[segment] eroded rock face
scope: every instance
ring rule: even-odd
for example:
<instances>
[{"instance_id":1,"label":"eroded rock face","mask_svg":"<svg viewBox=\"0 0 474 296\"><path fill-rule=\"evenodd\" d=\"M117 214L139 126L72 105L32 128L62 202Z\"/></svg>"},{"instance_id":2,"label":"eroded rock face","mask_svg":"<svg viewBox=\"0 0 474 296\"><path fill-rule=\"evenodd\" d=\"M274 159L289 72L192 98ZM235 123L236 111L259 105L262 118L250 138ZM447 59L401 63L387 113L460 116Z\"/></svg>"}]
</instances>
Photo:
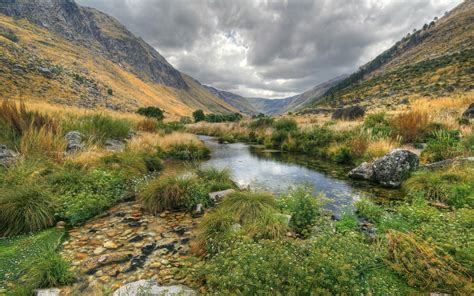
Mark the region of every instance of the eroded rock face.
<instances>
[{"instance_id":1,"label":"eroded rock face","mask_svg":"<svg viewBox=\"0 0 474 296\"><path fill-rule=\"evenodd\" d=\"M349 172L349 177L355 179L364 180L375 181L375 174L374 169L372 164L367 162L365 162L360 165Z\"/></svg>"},{"instance_id":2,"label":"eroded rock face","mask_svg":"<svg viewBox=\"0 0 474 296\"><path fill-rule=\"evenodd\" d=\"M353 120L364 116L365 114L365 109L359 106L350 106L352 107L348 107L335 110L332 115L332 119L337 120L343 119L348 120Z\"/></svg>"},{"instance_id":3,"label":"eroded rock face","mask_svg":"<svg viewBox=\"0 0 474 296\"><path fill-rule=\"evenodd\" d=\"M399 149L395 149L388 154L374 161L373 166L376 181L384 186L389 187L399 187L404 179L408 176L410 172L416 170L419 164L419 157L414 153L408 150Z\"/></svg>"},{"instance_id":4,"label":"eroded rock face","mask_svg":"<svg viewBox=\"0 0 474 296\"><path fill-rule=\"evenodd\" d=\"M124 296L147 295L174 296L175 295L185 296L198 295L195 291L187 287L182 285L162 286L158 285L157 281L149 280L141 280L135 282L129 283L114 292L112 296Z\"/></svg>"},{"instance_id":5,"label":"eroded rock face","mask_svg":"<svg viewBox=\"0 0 474 296\"><path fill-rule=\"evenodd\" d=\"M419 156L409 150L395 149L386 155L376 160L372 163L365 162L351 171L348 176L354 179L359 179L373 181L377 182L386 187L399 187L405 178L408 177L409 173L417 169L419 165Z\"/></svg>"},{"instance_id":6,"label":"eroded rock face","mask_svg":"<svg viewBox=\"0 0 474 296\"><path fill-rule=\"evenodd\" d=\"M0 145L0 166L7 167L7 168L14 164L18 158L19 155L17 153L12 150L8 149L5 145Z\"/></svg>"}]
</instances>

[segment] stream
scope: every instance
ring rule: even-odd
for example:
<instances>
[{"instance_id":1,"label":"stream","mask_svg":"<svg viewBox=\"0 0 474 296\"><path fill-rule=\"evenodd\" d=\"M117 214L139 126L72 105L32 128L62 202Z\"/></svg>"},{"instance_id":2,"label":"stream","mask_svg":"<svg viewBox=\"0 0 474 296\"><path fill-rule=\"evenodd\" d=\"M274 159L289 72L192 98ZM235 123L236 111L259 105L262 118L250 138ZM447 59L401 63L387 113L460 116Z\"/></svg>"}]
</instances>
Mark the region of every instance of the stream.
<instances>
[{"instance_id":1,"label":"stream","mask_svg":"<svg viewBox=\"0 0 474 296\"><path fill-rule=\"evenodd\" d=\"M315 194L324 194L327 198L326 208L337 215L344 211L352 211L353 203L362 197L367 197L381 202L400 198L403 193L399 190L381 188L368 182L350 180L346 176L351 167L327 162L320 159L302 155L298 155L271 150L267 150L262 147L242 143L222 144L218 143L216 138L205 136L198 136L211 150L211 158L200 165L204 168L211 167L230 170L233 178L241 187L249 187L253 190L259 190L272 192L276 194L283 194L292 186L303 184L312 187Z\"/></svg>"}]
</instances>

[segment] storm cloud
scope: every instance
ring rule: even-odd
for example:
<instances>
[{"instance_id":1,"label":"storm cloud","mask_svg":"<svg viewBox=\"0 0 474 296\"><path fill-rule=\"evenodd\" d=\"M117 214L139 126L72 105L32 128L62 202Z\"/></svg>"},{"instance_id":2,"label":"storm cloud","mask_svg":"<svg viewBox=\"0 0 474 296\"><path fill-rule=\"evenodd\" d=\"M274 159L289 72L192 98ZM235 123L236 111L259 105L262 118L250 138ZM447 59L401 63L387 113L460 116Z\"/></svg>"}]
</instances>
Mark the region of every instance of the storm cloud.
<instances>
[{"instance_id":1,"label":"storm cloud","mask_svg":"<svg viewBox=\"0 0 474 296\"><path fill-rule=\"evenodd\" d=\"M300 93L320 83L342 74L349 74L373 58L408 33L455 7L462 0L394 0L390 1L366 0L263 1L195 0L77 0L82 5L96 8L116 18L135 34L141 37L155 48L177 69L194 77L202 83L247 96L270 97L283 97Z\"/></svg>"}]
</instances>

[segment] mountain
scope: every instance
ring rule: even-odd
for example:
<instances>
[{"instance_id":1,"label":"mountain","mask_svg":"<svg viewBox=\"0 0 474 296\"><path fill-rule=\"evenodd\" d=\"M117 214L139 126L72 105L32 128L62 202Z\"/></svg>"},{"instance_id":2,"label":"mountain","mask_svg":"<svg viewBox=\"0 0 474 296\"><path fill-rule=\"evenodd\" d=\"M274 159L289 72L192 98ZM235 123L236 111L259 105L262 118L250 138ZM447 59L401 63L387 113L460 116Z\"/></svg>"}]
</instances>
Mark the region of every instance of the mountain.
<instances>
[{"instance_id":1,"label":"mountain","mask_svg":"<svg viewBox=\"0 0 474 296\"><path fill-rule=\"evenodd\" d=\"M0 45L5 55L0 56L0 95L5 98L27 99L34 98L47 100L51 102L77 105L85 107L105 107L123 110L133 110L142 105L157 105L169 113L176 115L188 115L196 109L201 108L208 112L235 112L235 109L212 94L197 81L173 68L156 50L140 38L136 37L115 19L95 9L80 6L71 0L0 0Z\"/></svg>"},{"instance_id":2,"label":"mountain","mask_svg":"<svg viewBox=\"0 0 474 296\"><path fill-rule=\"evenodd\" d=\"M324 97L319 100L312 100L312 105L324 105L339 106L356 104L368 107L382 105L390 106L401 102L408 96L425 96L433 97L449 95L453 93L473 90L474 48L474 0L467 0L439 19L435 18L433 21L403 38L371 61L363 66L356 72L328 90Z\"/></svg>"},{"instance_id":3,"label":"mountain","mask_svg":"<svg viewBox=\"0 0 474 296\"><path fill-rule=\"evenodd\" d=\"M210 86L206 86L208 90L229 104L233 106L241 112L250 115L255 115L261 113L271 115L281 114L286 112L295 111L306 106L309 102L313 102L321 98L328 89L347 77L347 75L342 75L318 85L311 89L301 94L281 99L270 99L245 97L226 91L220 90Z\"/></svg>"}]
</instances>

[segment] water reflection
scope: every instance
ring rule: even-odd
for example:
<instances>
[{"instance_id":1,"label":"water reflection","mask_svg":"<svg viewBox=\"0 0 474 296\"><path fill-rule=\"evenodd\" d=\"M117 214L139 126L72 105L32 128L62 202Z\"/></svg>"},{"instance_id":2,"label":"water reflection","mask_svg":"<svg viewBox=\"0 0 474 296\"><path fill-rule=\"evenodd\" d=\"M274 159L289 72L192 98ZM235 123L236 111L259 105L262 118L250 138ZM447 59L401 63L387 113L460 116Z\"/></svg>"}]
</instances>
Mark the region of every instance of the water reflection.
<instances>
[{"instance_id":1,"label":"water reflection","mask_svg":"<svg viewBox=\"0 0 474 296\"><path fill-rule=\"evenodd\" d=\"M232 173L234 180L241 186L249 186L253 189L269 191L279 194L287 191L288 187L299 184L308 184L314 188L314 193L323 193L329 198L328 209L338 212L346 208L351 208L353 203L361 197L367 195L374 197L393 197L399 195L399 191L382 189L375 187L363 182L353 182L344 178L350 168L332 164L317 159L313 159L306 156L274 152L267 152L259 147L253 147L242 143L228 144L219 144L213 137L199 136L212 151L211 159L203 163L202 167L228 168Z\"/></svg>"}]
</instances>

